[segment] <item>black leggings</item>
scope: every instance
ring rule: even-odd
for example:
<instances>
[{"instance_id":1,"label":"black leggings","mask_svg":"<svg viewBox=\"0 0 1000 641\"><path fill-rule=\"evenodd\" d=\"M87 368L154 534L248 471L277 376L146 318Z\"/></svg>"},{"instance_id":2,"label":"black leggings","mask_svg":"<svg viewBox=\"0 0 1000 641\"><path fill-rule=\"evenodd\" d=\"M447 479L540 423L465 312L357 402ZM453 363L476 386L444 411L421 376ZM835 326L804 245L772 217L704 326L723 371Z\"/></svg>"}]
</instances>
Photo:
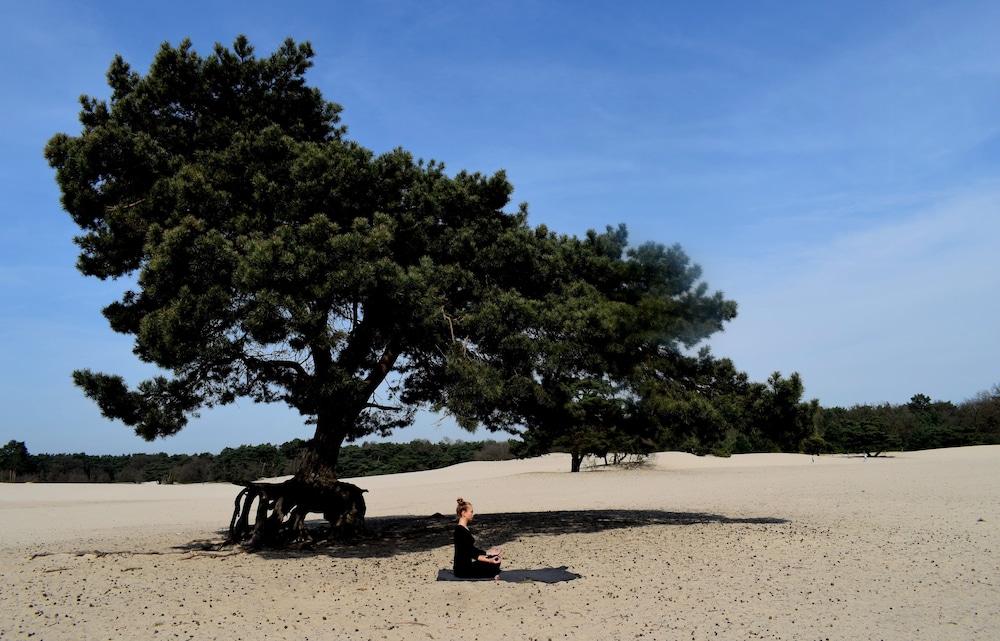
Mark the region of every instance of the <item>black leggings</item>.
<instances>
[{"instance_id":1,"label":"black leggings","mask_svg":"<svg viewBox=\"0 0 1000 641\"><path fill-rule=\"evenodd\" d=\"M461 578L492 578L499 574L500 570L500 564L487 563L478 561L474 561L466 568L454 568L454 575Z\"/></svg>"}]
</instances>

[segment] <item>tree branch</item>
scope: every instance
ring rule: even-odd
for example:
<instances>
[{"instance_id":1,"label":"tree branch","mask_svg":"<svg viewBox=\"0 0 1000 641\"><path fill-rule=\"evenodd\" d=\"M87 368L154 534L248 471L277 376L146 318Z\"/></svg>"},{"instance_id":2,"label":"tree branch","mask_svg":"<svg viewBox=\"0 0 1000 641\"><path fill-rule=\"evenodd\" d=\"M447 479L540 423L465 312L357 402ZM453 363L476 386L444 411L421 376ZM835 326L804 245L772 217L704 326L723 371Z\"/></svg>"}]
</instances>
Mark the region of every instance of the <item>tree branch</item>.
<instances>
[{"instance_id":1,"label":"tree branch","mask_svg":"<svg viewBox=\"0 0 1000 641\"><path fill-rule=\"evenodd\" d=\"M146 198L142 198L135 201L125 204L109 205L105 207L106 211L118 211L123 210L130 209L141 204L145 202Z\"/></svg>"},{"instance_id":2,"label":"tree branch","mask_svg":"<svg viewBox=\"0 0 1000 641\"><path fill-rule=\"evenodd\" d=\"M444 307L442 305L441 310L444 319L445 319L448 324L452 341L455 342L455 336L453 324L453 318L447 314Z\"/></svg>"},{"instance_id":3,"label":"tree branch","mask_svg":"<svg viewBox=\"0 0 1000 641\"><path fill-rule=\"evenodd\" d=\"M366 403L365 407L377 409L387 411L400 411L404 409L402 406L389 406L383 405L376 403Z\"/></svg>"},{"instance_id":4,"label":"tree branch","mask_svg":"<svg viewBox=\"0 0 1000 641\"><path fill-rule=\"evenodd\" d=\"M291 369L301 377L306 378L310 377L308 373L301 363L292 360L278 359L263 359L246 356L243 359L248 366L260 369L265 369L286 368Z\"/></svg>"},{"instance_id":5,"label":"tree branch","mask_svg":"<svg viewBox=\"0 0 1000 641\"><path fill-rule=\"evenodd\" d=\"M353 374L364 361L375 333L372 321L366 316L353 327L347 338L346 344L337 356L336 362L339 367L348 372Z\"/></svg>"},{"instance_id":6,"label":"tree branch","mask_svg":"<svg viewBox=\"0 0 1000 641\"><path fill-rule=\"evenodd\" d=\"M391 370L395 362L400 355L394 341L392 341L386 348L366 379L364 385L364 397L369 399Z\"/></svg>"}]
</instances>

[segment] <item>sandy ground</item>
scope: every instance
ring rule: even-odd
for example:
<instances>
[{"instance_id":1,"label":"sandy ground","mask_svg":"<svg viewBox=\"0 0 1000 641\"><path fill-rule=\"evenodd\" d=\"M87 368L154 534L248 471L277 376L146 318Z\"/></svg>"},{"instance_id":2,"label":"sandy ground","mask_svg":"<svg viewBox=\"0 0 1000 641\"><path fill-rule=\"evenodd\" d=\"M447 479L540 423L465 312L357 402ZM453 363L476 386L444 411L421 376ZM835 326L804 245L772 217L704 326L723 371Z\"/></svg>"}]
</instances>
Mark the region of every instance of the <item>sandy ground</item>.
<instances>
[{"instance_id":1,"label":"sandy ground","mask_svg":"<svg viewBox=\"0 0 1000 641\"><path fill-rule=\"evenodd\" d=\"M877 459L758 454L719 459L660 453L645 470L590 470L571 475L566 455L497 463L468 463L443 470L357 479L367 493L370 525L383 536L364 545L304 553L203 552L198 542L217 539L228 522L237 488L229 485L0 485L0 638L5 639L625 639L830 639L957 640L1000 639L1000 445L899 454ZM567 567L583 577L566 583L435 583L436 570L451 565L450 519L430 517L437 512L451 515L458 495L474 501L478 517L472 528L481 545L504 545L507 568Z\"/></svg>"}]
</instances>

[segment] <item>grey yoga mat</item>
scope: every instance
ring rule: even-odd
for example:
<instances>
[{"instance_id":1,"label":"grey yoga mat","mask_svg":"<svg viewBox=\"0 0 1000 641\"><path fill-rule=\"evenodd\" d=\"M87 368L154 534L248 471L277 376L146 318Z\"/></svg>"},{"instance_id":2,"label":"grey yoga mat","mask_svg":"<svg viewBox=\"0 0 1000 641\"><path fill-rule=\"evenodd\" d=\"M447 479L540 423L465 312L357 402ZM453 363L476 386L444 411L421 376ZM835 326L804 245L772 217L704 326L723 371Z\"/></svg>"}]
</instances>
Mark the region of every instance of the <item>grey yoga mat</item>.
<instances>
[{"instance_id":1,"label":"grey yoga mat","mask_svg":"<svg viewBox=\"0 0 1000 641\"><path fill-rule=\"evenodd\" d=\"M581 575L568 571L567 566L562 566L558 568L520 569L502 570L499 576L499 581L512 582L522 582L535 581L547 583L554 583L573 580L581 577ZM466 578L456 577L450 569L439 569L437 581L493 581L493 578Z\"/></svg>"}]
</instances>

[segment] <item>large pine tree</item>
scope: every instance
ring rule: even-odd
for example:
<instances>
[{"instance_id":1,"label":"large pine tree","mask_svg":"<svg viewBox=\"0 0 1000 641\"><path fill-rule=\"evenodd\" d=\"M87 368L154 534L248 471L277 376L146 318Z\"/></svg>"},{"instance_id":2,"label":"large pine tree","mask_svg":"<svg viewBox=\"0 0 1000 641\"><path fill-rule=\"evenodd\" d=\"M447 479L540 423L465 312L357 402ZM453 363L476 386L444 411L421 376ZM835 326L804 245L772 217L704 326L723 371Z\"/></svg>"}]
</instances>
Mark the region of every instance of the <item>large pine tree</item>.
<instances>
[{"instance_id":1,"label":"large pine tree","mask_svg":"<svg viewBox=\"0 0 1000 641\"><path fill-rule=\"evenodd\" d=\"M230 528L234 537L272 543L299 534L306 513L321 512L341 531L361 525L365 504L359 488L337 481L337 460L343 441L408 425L420 405L450 411L467 428L482 423L495 430L537 425L546 397L548 362L557 363L560 339L576 351L600 343L620 352L639 345L614 338L616 330L641 335L641 322L670 342L699 323L712 332L731 314L730 304L696 286L685 271L672 275L675 291L658 290L622 259L624 236L609 250L602 236L583 241L527 227L525 207L507 212L512 187L503 174L446 173L440 163L418 161L401 148L379 156L346 137L337 106L304 81L313 53L309 45L287 41L269 57L259 59L243 36L230 49L219 45L205 58L188 43L162 46L145 76L117 56L109 69L110 99L82 98L80 135L57 134L45 148L62 192L62 204L82 230L78 266L83 274L100 278L134 277L138 285L103 310L113 330L135 337L134 354L170 372L129 388L121 377L80 369L74 380L108 418L120 420L148 440L178 432L200 408L231 403L240 397L289 404L316 426L300 471L283 486L250 485ZM609 366L561 368L562 377L616 377L632 360ZM636 310L591 332L587 315L617 313L642 302ZM254 528L249 527L250 504L261 498Z\"/></svg>"}]
</instances>

